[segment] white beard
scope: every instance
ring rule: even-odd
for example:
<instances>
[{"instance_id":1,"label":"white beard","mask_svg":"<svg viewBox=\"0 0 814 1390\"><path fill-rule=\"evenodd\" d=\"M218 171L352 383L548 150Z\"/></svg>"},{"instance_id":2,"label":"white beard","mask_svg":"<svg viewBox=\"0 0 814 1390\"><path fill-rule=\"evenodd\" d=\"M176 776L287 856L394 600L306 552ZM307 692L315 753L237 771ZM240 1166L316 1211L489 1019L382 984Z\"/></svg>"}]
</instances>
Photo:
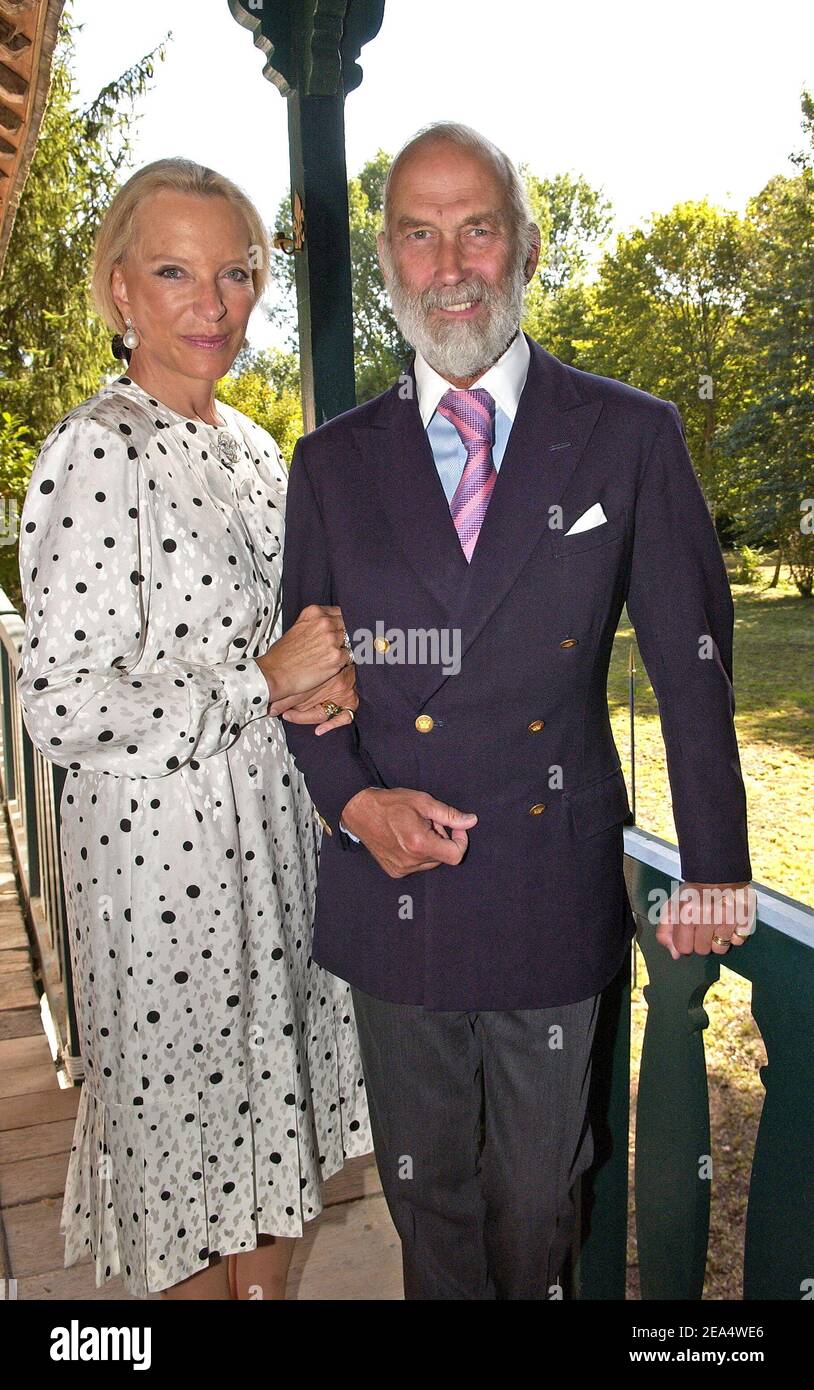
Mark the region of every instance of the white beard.
<instances>
[{"instance_id":1,"label":"white beard","mask_svg":"<svg viewBox=\"0 0 814 1390\"><path fill-rule=\"evenodd\" d=\"M384 278L396 322L404 338L442 377L461 379L480 375L501 356L518 331L522 314L526 281L524 272L525 254L518 254L504 281L497 285L489 285L477 274L463 285L413 292L405 288L393 262L390 250L386 243L382 258ZM487 311L474 320L436 320L429 317L432 309L471 300L482 300Z\"/></svg>"}]
</instances>

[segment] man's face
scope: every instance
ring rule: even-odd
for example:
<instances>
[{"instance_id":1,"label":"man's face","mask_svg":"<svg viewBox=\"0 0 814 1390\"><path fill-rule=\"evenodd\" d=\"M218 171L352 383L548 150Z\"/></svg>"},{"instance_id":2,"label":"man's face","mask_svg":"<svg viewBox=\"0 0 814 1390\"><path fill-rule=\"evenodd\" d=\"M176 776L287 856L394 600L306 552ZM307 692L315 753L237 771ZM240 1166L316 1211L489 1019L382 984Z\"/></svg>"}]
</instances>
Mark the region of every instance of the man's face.
<instances>
[{"instance_id":1,"label":"man's face","mask_svg":"<svg viewBox=\"0 0 814 1390\"><path fill-rule=\"evenodd\" d=\"M536 253L527 259L525 245L519 245L508 205L505 184L488 161L451 143L440 140L418 148L401 162L391 182L389 241L384 232L378 242L381 265L396 319L403 336L447 379L475 378L500 356L519 329L525 285L536 264Z\"/></svg>"}]
</instances>

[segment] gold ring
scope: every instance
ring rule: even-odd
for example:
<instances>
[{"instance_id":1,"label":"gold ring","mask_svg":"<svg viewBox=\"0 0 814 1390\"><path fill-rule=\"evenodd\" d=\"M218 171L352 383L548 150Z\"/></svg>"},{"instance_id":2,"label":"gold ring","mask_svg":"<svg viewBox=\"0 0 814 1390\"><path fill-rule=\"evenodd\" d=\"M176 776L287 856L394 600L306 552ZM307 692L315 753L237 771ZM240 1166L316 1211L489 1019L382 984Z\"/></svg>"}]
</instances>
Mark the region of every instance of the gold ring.
<instances>
[{"instance_id":1,"label":"gold ring","mask_svg":"<svg viewBox=\"0 0 814 1390\"><path fill-rule=\"evenodd\" d=\"M332 718L340 712L342 707L332 702L321 702L322 707L328 719Z\"/></svg>"},{"instance_id":2,"label":"gold ring","mask_svg":"<svg viewBox=\"0 0 814 1390\"><path fill-rule=\"evenodd\" d=\"M352 722L355 718L355 714L353 710L348 708L346 708L346 713L347 711L349 715Z\"/></svg>"},{"instance_id":3,"label":"gold ring","mask_svg":"<svg viewBox=\"0 0 814 1390\"><path fill-rule=\"evenodd\" d=\"M731 944L730 939L726 938L721 938L720 936L713 934L712 941L717 944L722 946Z\"/></svg>"}]
</instances>

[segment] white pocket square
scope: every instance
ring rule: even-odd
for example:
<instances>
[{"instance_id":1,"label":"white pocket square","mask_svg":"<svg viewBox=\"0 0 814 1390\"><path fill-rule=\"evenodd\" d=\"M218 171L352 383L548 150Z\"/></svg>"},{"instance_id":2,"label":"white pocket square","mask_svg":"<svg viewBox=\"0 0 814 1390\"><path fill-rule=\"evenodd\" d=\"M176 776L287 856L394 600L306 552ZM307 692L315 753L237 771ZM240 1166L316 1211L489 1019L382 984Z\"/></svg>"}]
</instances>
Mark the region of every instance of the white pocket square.
<instances>
[{"instance_id":1,"label":"white pocket square","mask_svg":"<svg viewBox=\"0 0 814 1390\"><path fill-rule=\"evenodd\" d=\"M565 534L570 535L590 529L606 522L607 518L601 504L597 502L581 515Z\"/></svg>"}]
</instances>

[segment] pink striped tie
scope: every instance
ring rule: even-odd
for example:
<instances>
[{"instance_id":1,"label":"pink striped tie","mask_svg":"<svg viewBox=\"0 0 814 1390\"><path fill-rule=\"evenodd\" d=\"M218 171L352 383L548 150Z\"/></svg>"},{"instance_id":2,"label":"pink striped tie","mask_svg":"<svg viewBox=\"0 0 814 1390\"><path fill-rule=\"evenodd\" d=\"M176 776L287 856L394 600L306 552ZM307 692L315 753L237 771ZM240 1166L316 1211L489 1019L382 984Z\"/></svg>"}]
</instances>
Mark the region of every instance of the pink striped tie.
<instances>
[{"instance_id":1,"label":"pink striped tie","mask_svg":"<svg viewBox=\"0 0 814 1390\"><path fill-rule=\"evenodd\" d=\"M494 399L489 392L481 388L468 390L448 389L437 408L442 415L453 423L466 449L467 456L462 475L450 503L450 509L466 560L470 561L478 538L497 476L492 454L495 405Z\"/></svg>"}]
</instances>

